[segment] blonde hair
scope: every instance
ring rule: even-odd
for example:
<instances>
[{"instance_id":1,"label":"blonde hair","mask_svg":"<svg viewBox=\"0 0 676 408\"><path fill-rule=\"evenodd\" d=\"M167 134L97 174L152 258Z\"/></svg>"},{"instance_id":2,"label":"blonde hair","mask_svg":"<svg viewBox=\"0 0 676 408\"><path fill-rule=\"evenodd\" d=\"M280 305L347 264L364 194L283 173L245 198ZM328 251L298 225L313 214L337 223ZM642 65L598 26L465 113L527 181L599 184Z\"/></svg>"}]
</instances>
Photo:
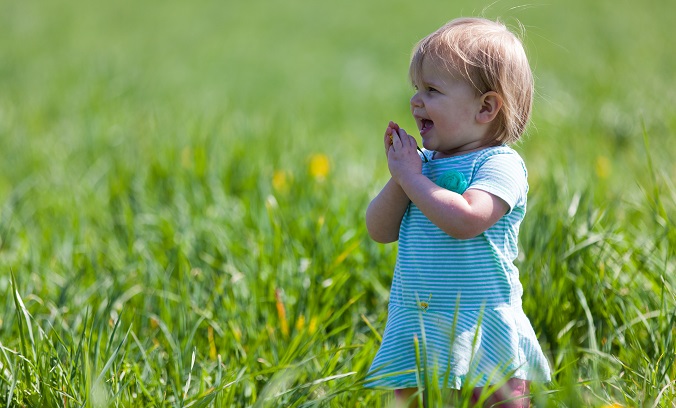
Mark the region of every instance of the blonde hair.
<instances>
[{"instance_id":1,"label":"blonde hair","mask_svg":"<svg viewBox=\"0 0 676 408\"><path fill-rule=\"evenodd\" d=\"M475 88L480 95L493 90L501 96L503 104L496 118L495 129L495 140L505 143L515 143L524 132L531 116L533 93L533 77L524 48L519 38L500 22L479 18L460 18L451 21L423 39L414 47L409 70L410 79L414 84L420 82L423 59L430 58L441 64L450 72L457 72Z\"/></svg>"}]
</instances>

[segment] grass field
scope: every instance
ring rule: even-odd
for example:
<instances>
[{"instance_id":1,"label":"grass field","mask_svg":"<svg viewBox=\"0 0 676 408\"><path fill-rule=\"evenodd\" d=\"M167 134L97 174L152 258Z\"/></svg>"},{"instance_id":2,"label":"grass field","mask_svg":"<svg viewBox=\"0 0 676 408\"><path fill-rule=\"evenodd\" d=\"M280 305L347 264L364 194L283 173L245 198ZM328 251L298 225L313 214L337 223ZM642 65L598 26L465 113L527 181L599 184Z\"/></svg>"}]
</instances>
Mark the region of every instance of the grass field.
<instances>
[{"instance_id":1,"label":"grass field","mask_svg":"<svg viewBox=\"0 0 676 408\"><path fill-rule=\"evenodd\" d=\"M396 246L370 242L362 219L367 204L389 177L380 144L387 121L395 120L408 130L416 128L407 110L411 90L406 77L411 45L446 21L461 15L500 17L512 27L522 23L537 85L533 125L518 148L530 170L529 212L522 227L520 266L525 308L555 374L552 384L533 388L537 407L676 406L676 199L674 145L676 130L676 54L671 52L676 1L562 1L543 3L448 1L223 1L65 2L0 0L0 406L30 407L241 407L387 407L392 393L361 388L383 331ZM430 390L431 406L449 404L446 390Z\"/></svg>"}]
</instances>

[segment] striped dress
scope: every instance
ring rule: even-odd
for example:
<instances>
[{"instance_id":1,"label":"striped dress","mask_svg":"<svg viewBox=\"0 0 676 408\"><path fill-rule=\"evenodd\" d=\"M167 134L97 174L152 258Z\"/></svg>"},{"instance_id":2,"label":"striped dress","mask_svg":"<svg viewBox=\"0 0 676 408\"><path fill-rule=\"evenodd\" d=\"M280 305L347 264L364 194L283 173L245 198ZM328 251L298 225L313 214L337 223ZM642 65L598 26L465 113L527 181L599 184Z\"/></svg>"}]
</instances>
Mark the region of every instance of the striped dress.
<instances>
[{"instance_id":1,"label":"striped dress","mask_svg":"<svg viewBox=\"0 0 676 408\"><path fill-rule=\"evenodd\" d=\"M521 304L522 289L518 270L513 263L518 253L517 241L520 224L525 215L528 189L526 168L519 154L505 145L447 158L431 160L423 164L423 174L434 181L455 171L463 175L469 188L486 191L504 200L511 208L497 223L475 238L460 240L449 236L428 220L414 204L410 203L401 223L397 258L389 301L388 318L382 343L367 375L367 386L393 389L415 387L426 381L438 381L439 385L459 389L466 380L475 387L500 381L505 377L550 382L549 366ZM426 150L425 155L430 159L433 153Z\"/></svg>"}]
</instances>

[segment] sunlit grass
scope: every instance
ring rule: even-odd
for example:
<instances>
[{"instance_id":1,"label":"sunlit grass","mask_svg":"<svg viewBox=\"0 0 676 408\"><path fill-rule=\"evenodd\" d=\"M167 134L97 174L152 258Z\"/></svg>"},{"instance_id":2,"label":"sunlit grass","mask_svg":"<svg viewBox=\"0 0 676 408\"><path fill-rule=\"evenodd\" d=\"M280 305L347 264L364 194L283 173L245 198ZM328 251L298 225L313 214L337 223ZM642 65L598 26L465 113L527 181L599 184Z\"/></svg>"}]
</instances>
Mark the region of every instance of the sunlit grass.
<instances>
[{"instance_id":1,"label":"sunlit grass","mask_svg":"<svg viewBox=\"0 0 676 408\"><path fill-rule=\"evenodd\" d=\"M264 406L389 406L392 394L363 389L364 377L381 340L396 246L378 245L368 239L363 222L364 208L388 176L380 145L386 122L396 120L409 130L407 56L414 42L453 16L479 13L489 4L432 2L428 5L372 2L312 3L292 0L279 5L210 2L88 3L55 4L5 1L0 9L0 294L0 405L25 406ZM533 387L537 406L672 406L676 400L675 327L676 167L672 161L676 95L669 86L676 59L657 41L670 33L674 5L656 1L640 7L608 1L527 6L509 1L495 3L484 13L524 23L538 88L533 128L518 146L531 172L529 211L521 232L520 266L525 308L555 373L552 384ZM427 391L434 404L450 404L455 395L432 387Z\"/></svg>"}]
</instances>

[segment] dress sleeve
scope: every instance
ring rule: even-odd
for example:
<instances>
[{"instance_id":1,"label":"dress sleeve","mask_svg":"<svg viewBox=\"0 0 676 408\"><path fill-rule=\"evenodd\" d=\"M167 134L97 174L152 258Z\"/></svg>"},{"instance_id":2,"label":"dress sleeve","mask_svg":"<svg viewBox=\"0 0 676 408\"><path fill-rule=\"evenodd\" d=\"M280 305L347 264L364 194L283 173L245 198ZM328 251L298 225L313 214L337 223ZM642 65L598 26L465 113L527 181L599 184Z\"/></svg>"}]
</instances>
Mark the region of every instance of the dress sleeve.
<instances>
[{"instance_id":1,"label":"dress sleeve","mask_svg":"<svg viewBox=\"0 0 676 408\"><path fill-rule=\"evenodd\" d=\"M528 189L527 172L525 165L522 159L515 151L492 154L480 160L476 165L468 189L477 189L485 191L498 197L505 201L510 207L509 213L516 207L525 206Z\"/></svg>"}]
</instances>

